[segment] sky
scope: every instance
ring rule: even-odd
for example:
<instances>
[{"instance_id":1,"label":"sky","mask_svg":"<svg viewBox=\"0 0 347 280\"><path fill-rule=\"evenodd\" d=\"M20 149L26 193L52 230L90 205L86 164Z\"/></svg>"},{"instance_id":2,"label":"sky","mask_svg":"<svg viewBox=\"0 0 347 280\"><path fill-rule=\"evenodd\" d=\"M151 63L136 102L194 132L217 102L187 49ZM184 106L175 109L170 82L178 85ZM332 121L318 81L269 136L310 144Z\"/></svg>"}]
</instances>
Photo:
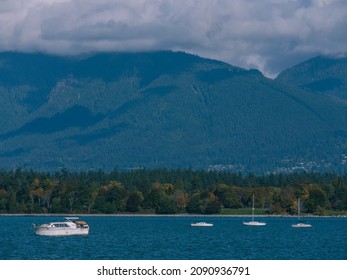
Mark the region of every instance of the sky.
<instances>
[{"instance_id":1,"label":"sky","mask_svg":"<svg viewBox=\"0 0 347 280\"><path fill-rule=\"evenodd\" d=\"M217 59L233 65L249 69L256 68L268 77L272 77L287 68L317 55L332 55L344 56L347 52L347 0L0 0L0 51L39 52L62 55L72 55L91 52L118 51L146 51L167 50L182 51L213 59Z\"/></svg>"}]
</instances>

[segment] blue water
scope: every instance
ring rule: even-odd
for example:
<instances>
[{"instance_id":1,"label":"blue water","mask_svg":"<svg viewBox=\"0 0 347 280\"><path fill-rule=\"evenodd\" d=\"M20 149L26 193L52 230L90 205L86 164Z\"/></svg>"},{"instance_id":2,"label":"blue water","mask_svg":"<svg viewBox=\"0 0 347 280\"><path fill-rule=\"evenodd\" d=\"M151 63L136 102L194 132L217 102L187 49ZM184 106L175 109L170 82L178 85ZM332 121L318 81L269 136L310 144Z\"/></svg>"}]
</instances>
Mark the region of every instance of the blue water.
<instances>
[{"instance_id":1,"label":"blue water","mask_svg":"<svg viewBox=\"0 0 347 280\"><path fill-rule=\"evenodd\" d=\"M151 260L199 260L206 259L217 260L221 259L228 260L277 260L320 260L347 260L347 218L312 218L305 220L312 224L312 228L292 228L291 224L297 221L293 218L262 218L258 220L267 221L267 227L243 227L242 222L250 218L232 217L168 217L156 216L152 217L98 216L87 216L82 218L89 223L91 230L89 236L48 237L35 235L32 230L31 225L52 221L61 221L63 217L31 216L0 216L0 260L61 260L65 259L74 260ZM214 223L214 227L190 227L191 223L201 221Z\"/></svg>"}]
</instances>

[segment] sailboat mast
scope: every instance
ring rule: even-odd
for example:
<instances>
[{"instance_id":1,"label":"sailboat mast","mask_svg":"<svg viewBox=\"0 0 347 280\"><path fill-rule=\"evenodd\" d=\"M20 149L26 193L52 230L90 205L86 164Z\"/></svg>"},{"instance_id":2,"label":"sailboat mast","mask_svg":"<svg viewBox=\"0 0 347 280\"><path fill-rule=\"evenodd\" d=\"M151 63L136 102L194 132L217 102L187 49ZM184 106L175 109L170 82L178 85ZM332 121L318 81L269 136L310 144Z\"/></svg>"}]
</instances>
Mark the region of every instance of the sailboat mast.
<instances>
[{"instance_id":1,"label":"sailboat mast","mask_svg":"<svg viewBox=\"0 0 347 280\"><path fill-rule=\"evenodd\" d=\"M253 193L253 197L252 208L252 221L254 221L254 195Z\"/></svg>"}]
</instances>

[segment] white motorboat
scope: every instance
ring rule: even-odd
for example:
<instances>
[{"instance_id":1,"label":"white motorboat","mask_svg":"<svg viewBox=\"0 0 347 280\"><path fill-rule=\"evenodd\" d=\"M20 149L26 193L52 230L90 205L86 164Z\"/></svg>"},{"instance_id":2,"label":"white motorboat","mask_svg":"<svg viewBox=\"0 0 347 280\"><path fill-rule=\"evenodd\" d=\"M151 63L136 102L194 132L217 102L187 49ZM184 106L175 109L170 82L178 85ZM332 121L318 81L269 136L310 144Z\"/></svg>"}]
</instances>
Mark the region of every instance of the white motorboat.
<instances>
[{"instance_id":1,"label":"white motorboat","mask_svg":"<svg viewBox=\"0 0 347 280\"><path fill-rule=\"evenodd\" d=\"M85 221L81 221L78 217L65 217L63 222L52 222L44 224L38 225L33 224L33 227L34 231L37 235L50 236L59 236L82 235L88 235L89 233L89 226Z\"/></svg>"},{"instance_id":2,"label":"white motorboat","mask_svg":"<svg viewBox=\"0 0 347 280\"><path fill-rule=\"evenodd\" d=\"M298 207L298 211L297 215L298 219L298 223L294 224L292 224L292 227L295 228L308 228L312 227L311 224L300 222L300 198L298 198L298 203L297 201Z\"/></svg>"},{"instance_id":3,"label":"white motorboat","mask_svg":"<svg viewBox=\"0 0 347 280\"><path fill-rule=\"evenodd\" d=\"M265 222L261 222L257 221L254 220L254 209L255 211L254 204L254 193L253 195L252 210L252 220L247 222L243 222L243 225L248 226L265 226L266 224Z\"/></svg>"},{"instance_id":4,"label":"white motorboat","mask_svg":"<svg viewBox=\"0 0 347 280\"><path fill-rule=\"evenodd\" d=\"M254 221L253 219L253 221L245 222L243 222L244 225L249 226L264 226L267 224L264 222Z\"/></svg>"},{"instance_id":5,"label":"white motorboat","mask_svg":"<svg viewBox=\"0 0 347 280\"><path fill-rule=\"evenodd\" d=\"M202 222L198 222L196 223L192 223L191 226L196 227L211 227L214 225L211 223Z\"/></svg>"},{"instance_id":6,"label":"white motorboat","mask_svg":"<svg viewBox=\"0 0 347 280\"><path fill-rule=\"evenodd\" d=\"M312 227L311 224L303 223L296 223L298 224L293 224L292 227L297 228L308 228Z\"/></svg>"}]
</instances>

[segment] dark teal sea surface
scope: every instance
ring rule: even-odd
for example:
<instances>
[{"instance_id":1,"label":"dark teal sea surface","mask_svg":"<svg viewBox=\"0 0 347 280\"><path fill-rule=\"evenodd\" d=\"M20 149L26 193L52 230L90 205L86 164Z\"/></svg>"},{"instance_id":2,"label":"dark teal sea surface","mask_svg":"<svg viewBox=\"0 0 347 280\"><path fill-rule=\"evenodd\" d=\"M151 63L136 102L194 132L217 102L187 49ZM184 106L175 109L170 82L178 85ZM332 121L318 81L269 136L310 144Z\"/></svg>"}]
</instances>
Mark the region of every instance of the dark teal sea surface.
<instances>
[{"instance_id":1,"label":"dark teal sea surface","mask_svg":"<svg viewBox=\"0 0 347 280\"><path fill-rule=\"evenodd\" d=\"M305 220L312 224L312 228L292 228L291 224L297 221L293 218L257 218L268 223L265 227L246 227L242 223L250 218L238 217L146 216L84 216L83 219L89 223L91 230L88 236L47 237L43 236L36 236L32 230L32 223L38 224L53 221L61 221L64 217L50 216L0 216L0 260L152 260L259 260L347 260L347 218L309 218ZM214 223L214 227L191 227L191 223L202 221Z\"/></svg>"}]
</instances>

